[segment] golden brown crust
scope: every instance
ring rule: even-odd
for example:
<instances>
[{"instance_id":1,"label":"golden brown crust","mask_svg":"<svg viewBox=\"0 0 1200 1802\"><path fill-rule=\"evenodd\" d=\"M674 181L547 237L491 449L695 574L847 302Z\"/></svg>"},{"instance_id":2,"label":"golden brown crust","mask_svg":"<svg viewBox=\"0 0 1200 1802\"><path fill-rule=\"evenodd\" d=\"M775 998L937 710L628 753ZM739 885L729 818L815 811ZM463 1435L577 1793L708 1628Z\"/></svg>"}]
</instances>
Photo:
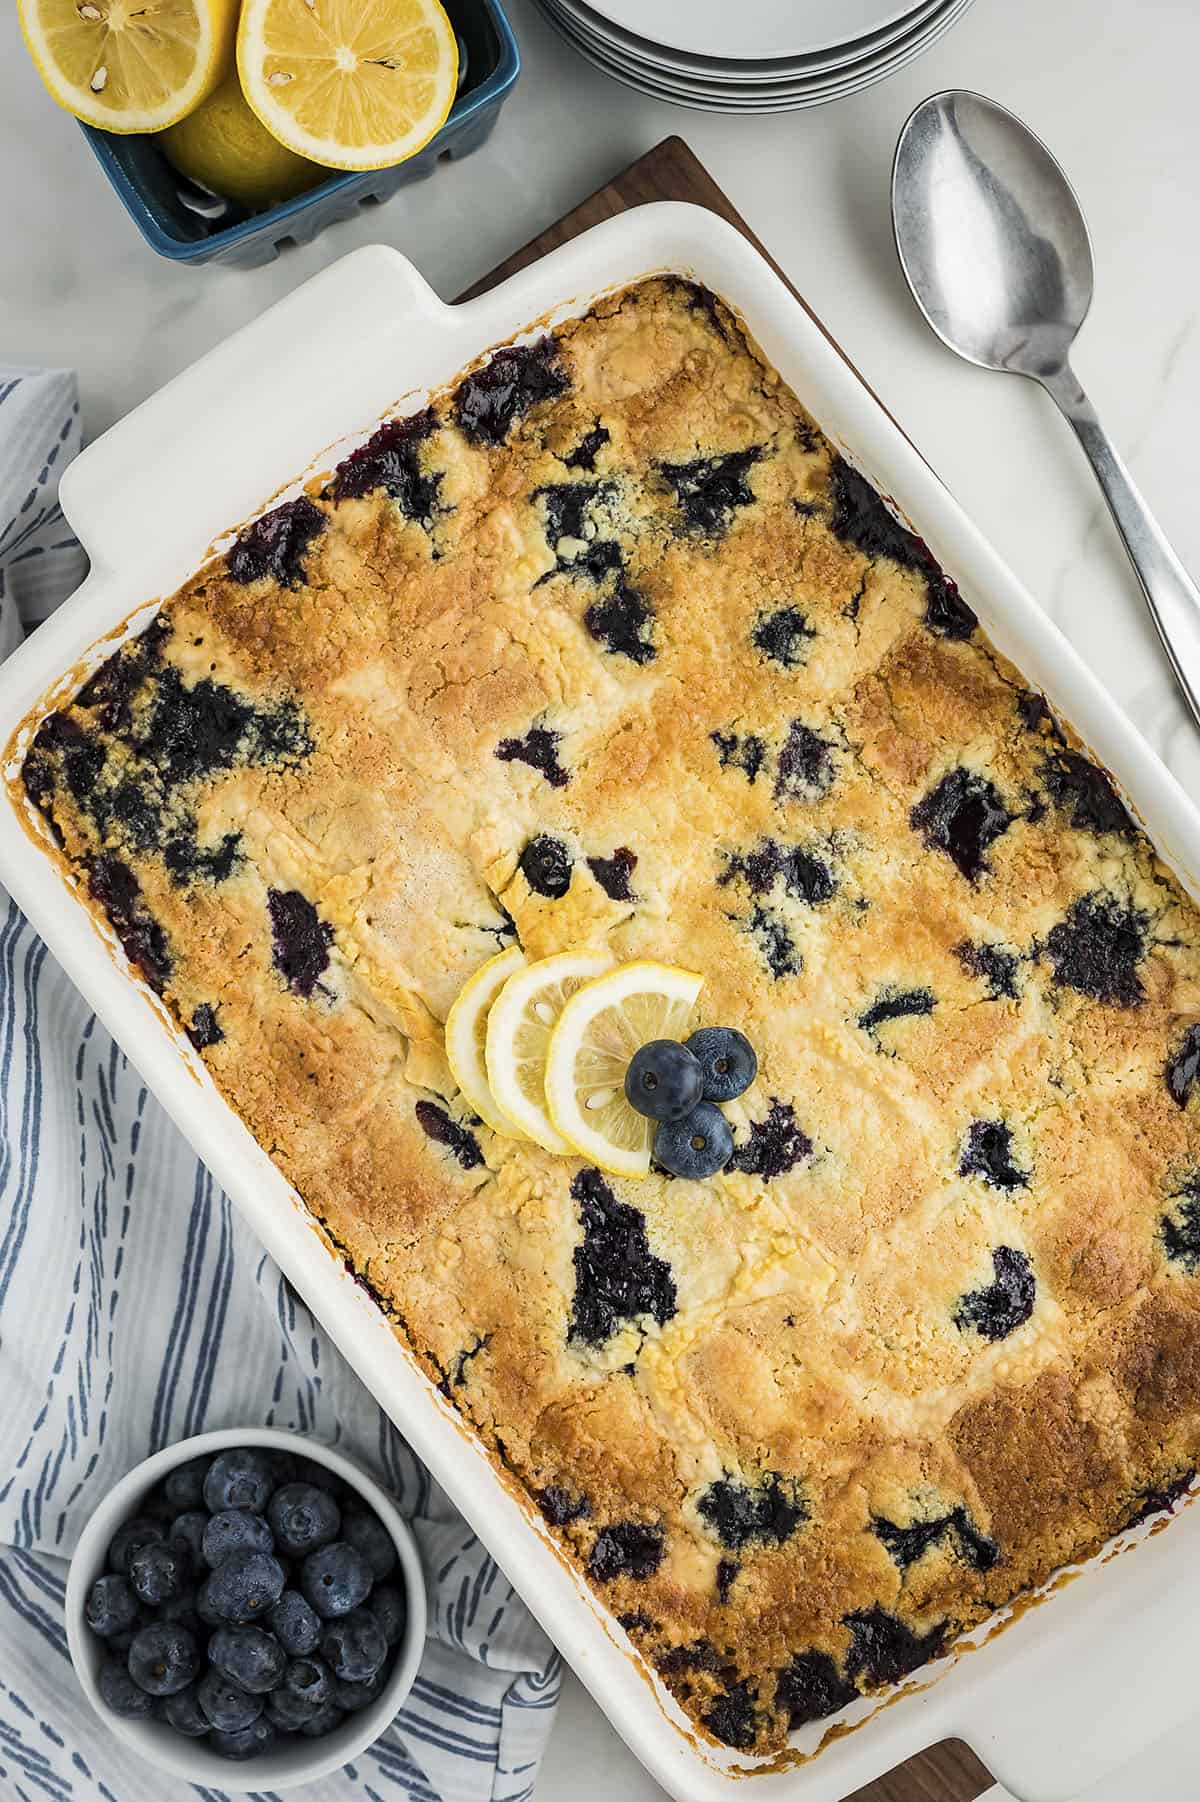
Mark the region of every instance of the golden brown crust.
<instances>
[{"instance_id":1,"label":"golden brown crust","mask_svg":"<svg viewBox=\"0 0 1200 1802\"><path fill-rule=\"evenodd\" d=\"M25 785L132 956L198 1041L213 1077L485 1443L521 1480L696 1721L730 1744L770 1751L797 1724L906 1673L999 1606L1099 1544L1195 1465L1200 1428L1200 1184L1188 1036L1200 1018L1198 916L1097 770L984 638L954 588L839 457L713 297L667 278L607 300L546 344L470 379L417 426L388 430L320 492L269 517L165 604L157 633L126 650L36 735ZM493 1134L468 1118L445 1067L441 1023L462 982L515 930L531 956L592 939L701 971L700 1021L737 1025L758 1048L759 1081L733 1105L735 1164L714 1181L621 1183ZM570 861L566 894L539 893L522 852L544 837Z\"/></svg>"}]
</instances>

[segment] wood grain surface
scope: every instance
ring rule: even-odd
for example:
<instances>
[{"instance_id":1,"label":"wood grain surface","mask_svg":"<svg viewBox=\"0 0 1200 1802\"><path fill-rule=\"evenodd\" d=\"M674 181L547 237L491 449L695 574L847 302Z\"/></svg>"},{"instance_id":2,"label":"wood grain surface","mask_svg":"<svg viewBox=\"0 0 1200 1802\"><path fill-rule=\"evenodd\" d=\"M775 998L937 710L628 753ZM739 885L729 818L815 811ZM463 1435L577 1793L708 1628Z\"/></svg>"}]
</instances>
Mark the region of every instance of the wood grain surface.
<instances>
[{"instance_id":1,"label":"wood grain surface","mask_svg":"<svg viewBox=\"0 0 1200 1802\"><path fill-rule=\"evenodd\" d=\"M630 208L657 200L684 200L703 205L735 226L775 269L845 361L849 359L685 142L671 135L497 266L457 298L463 302L487 291L591 227ZM914 1758L885 1777L854 1793L846 1802L973 1802L993 1781L975 1755L962 1742L945 1742Z\"/></svg>"}]
</instances>

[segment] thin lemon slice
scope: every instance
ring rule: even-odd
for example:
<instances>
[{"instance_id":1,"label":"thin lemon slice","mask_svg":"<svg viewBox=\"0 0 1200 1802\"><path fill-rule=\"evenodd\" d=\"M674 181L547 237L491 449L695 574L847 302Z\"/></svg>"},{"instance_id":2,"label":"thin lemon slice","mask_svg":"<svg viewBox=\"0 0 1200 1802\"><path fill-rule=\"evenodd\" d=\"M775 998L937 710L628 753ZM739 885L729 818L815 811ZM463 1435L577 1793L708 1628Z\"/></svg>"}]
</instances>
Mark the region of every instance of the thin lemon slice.
<instances>
[{"instance_id":1,"label":"thin lemon slice","mask_svg":"<svg viewBox=\"0 0 1200 1802\"><path fill-rule=\"evenodd\" d=\"M486 1025L485 1062L489 1086L497 1104L527 1135L548 1151L568 1155L572 1147L555 1129L547 1113L544 1086L546 1056L552 1032L570 995L612 965L612 954L605 950L578 949L559 953L525 966L509 977L492 1004Z\"/></svg>"},{"instance_id":2,"label":"thin lemon slice","mask_svg":"<svg viewBox=\"0 0 1200 1802\"><path fill-rule=\"evenodd\" d=\"M524 953L515 945L488 960L468 980L451 1007L445 1025L445 1049L451 1073L470 1106L496 1133L524 1140L529 1136L505 1115L494 1098L487 1078L485 1052L487 1019L494 1000L509 977L526 964Z\"/></svg>"},{"instance_id":3,"label":"thin lemon slice","mask_svg":"<svg viewBox=\"0 0 1200 1802\"><path fill-rule=\"evenodd\" d=\"M327 166L359 170L381 168L404 161L429 141L446 119L458 88L458 49L454 31L438 0L244 0L238 32L237 65L247 101L271 134L295 153Z\"/></svg>"},{"instance_id":4,"label":"thin lemon slice","mask_svg":"<svg viewBox=\"0 0 1200 1802\"><path fill-rule=\"evenodd\" d=\"M232 62L238 0L18 0L20 21L30 53L51 96L70 113L89 124L119 134L150 132L165 128L185 116L211 92Z\"/></svg>"},{"instance_id":5,"label":"thin lemon slice","mask_svg":"<svg viewBox=\"0 0 1200 1802\"><path fill-rule=\"evenodd\" d=\"M624 964L589 982L569 999L552 1034L547 1056L544 1092L553 1127L580 1154L611 1173L637 1178L648 1174L654 1124L630 1107L624 1095L625 1071L636 1050L653 1039L682 1038L704 978L677 967L646 960Z\"/></svg>"}]
</instances>

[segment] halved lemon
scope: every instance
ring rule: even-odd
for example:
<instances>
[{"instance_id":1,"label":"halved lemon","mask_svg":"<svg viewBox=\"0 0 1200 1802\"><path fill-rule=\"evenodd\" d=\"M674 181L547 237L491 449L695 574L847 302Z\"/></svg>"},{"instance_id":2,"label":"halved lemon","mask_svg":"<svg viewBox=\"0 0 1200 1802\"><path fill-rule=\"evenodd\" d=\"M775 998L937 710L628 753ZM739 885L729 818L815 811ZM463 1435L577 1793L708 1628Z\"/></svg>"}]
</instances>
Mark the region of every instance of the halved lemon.
<instances>
[{"instance_id":1,"label":"halved lemon","mask_svg":"<svg viewBox=\"0 0 1200 1802\"><path fill-rule=\"evenodd\" d=\"M487 961L467 981L450 1009L445 1025L445 1049L451 1073L469 1104L494 1132L522 1140L529 1136L503 1113L493 1095L487 1077L485 1054L487 1018L494 1000L510 976L527 963L519 946L510 947Z\"/></svg>"},{"instance_id":2,"label":"halved lemon","mask_svg":"<svg viewBox=\"0 0 1200 1802\"><path fill-rule=\"evenodd\" d=\"M646 960L624 964L590 981L568 1000L552 1034L547 1055L545 1081L547 1107L554 1128L580 1154L610 1173L637 1178L648 1174L654 1124L629 1106L624 1093L625 1071L639 1047L655 1039L682 1038L704 978L681 968Z\"/></svg>"},{"instance_id":3,"label":"halved lemon","mask_svg":"<svg viewBox=\"0 0 1200 1802\"><path fill-rule=\"evenodd\" d=\"M246 99L268 131L295 153L327 166L360 171L402 163L429 141L446 119L458 88L458 49L454 31L438 0L243 0L237 43L238 69Z\"/></svg>"},{"instance_id":4,"label":"halved lemon","mask_svg":"<svg viewBox=\"0 0 1200 1802\"><path fill-rule=\"evenodd\" d=\"M492 1004L486 1025L485 1060L488 1082L496 1103L527 1135L548 1151L568 1155L573 1147L553 1126L546 1108L545 1085L546 1058L551 1036L569 996L613 965L613 955L606 950L578 949L555 954L526 966L510 975Z\"/></svg>"},{"instance_id":5,"label":"halved lemon","mask_svg":"<svg viewBox=\"0 0 1200 1802\"><path fill-rule=\"evenodd\" d=\"M20 20L29 51L52 98L76 117L93 126L118 134L152 132L165 128L185 116L213 90L232 62L238 0L18 0Z\"/></svg>"}]
</instances>

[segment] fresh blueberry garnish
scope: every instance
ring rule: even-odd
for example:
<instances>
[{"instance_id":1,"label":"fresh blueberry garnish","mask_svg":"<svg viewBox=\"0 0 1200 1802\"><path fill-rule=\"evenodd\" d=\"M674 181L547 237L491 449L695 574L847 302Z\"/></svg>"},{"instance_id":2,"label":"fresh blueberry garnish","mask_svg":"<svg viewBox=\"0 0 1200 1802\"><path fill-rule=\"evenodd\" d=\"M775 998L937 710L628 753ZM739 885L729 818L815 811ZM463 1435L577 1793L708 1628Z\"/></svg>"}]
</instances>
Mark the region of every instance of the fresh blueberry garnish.
<instances>
[{"instance_id":1,"label":"fresh blueberry garnish","mask_svg":"<svg viewBox=\"0 0 1200 1802\"><path fill-rule=\"evenodd\" d=\"M196 1692L198 1705L212 1727L224 1733L236 1733L249 1726L262 1714L264 1703L261 1695L248 1692L238 1684L231 1682L215 1668L209 1668L199 1680Z\"/></svg>"},{"instance_id":2,"label":"fresh blueberry garnish","mask_svg":"<svg viewBox=\"0 0 1200 1802\"><path fill-rule=\"evenodd\" d=\"M460 381L454 396L455 420L469 441L495 447L505 442L515 422L543 401L560 396L569 386L567 375L557 360L557 347L552 336L545 336L529 345L505 347L495 352L489 362Z\"/></svg>"},{"instance_id":3,"label":"fresh blueberry garnish","mask_svg":"<svg viewBox=\"0 0 1200 1802\"><path fill-rule=\"evenodd\" d=\"M203 1536L210 1518L208 1511L198 1506L176 1516L169 1526L169 1538L182 1543L186 1546L194 1568L199 1569L203 1566Z\"/></svg>"},{"instance_id":4,"label":"fresh blueberry garnish","mask_svg":"<svg viewBox=\"0 0 1200 1802\"><path fill-rule=\"evenodd\" d=\"M288 1660L285 1652L273 1635L255 1626L242 1625L218 1629L209 1640L208 1655L211 1666L231 1682L252 1694L263 1694L275 1688L283 1675Z\"/></svg>"},{"instance_id":5,"label":"fresh blueberry garnish","mask_svg":"<svg viewBox=\"0 0 1200 1802\"><path fill-rule=\"evenodd\" d=\"M118 1528L110 1543L108 1553L108 1562L111 1569L122 1575L128 1575L132 1556L140 1548L152 1542L163 1540L166 1536L163 1525L157 1521L144 1517L137 1517Z\"/></svg>"},{"instance_id":6,"label":"fresh blueberry garnish","mask_svg":"<svg viewBox=\"0 0 1200 1802\"><path fill-rule=\"evenodd\" d=\"M94 1632L104 1639L126 1632L137 1622L140 1613L138 1600L126 1578L116 1573L103 1575L94 1582L88 1594L85 1606L85 1618Z\"/></svg>"},{"instance_id":7,"label":"fresh blueberry garnish","mask_svg":"<svg viewBox=\"0 0 1200 1802\"><path fill-rule=\"evenodd\" d=\"M528 841L520 855L519 867L533 893L552 900L561 899L567 892L571 881L572 867L570 852L564 841L543 833Z\"/></svg>"},{"instance_id":8,"label":"fresh blueberry garnish","mask_svg":"<svg viewBox=\"0 0 1200 1802\"><path fill-rule=\"evenodd\" d=\"M395 1570L397 1559L395 1544L391 1535L376 1515L357 1509L347 1509L342 1518L341 1537L364 1557L370 1567L373 1581L379 1582L387 1578Z\"/></svg>"},{"instance_id":9,"label":"fresh blueberry garnish","mask_svg":"<svg viewBox=\"0 0 1200 1802\"><path fill-rule=\"evenodd\" d=\"M326 1620L348 1614L365 1600L372 1587L371 1568L364 1556L353 1546L344 1542L336 1542L317 1549L305 1558L300 1573L300 1589L318 1615Z\"/></svg>"},{"instance_id":10,"label":"fresh blueberry garnish","mask_svg":"<svg viewBox=\"0 0 1200 1802\"><path fill-rule=\"evenodd\" d=\"M372 1613L363 1608L357 1608L346 1615L329 1623L322 1636L321 1649L324 1658L336 1678L349 1682L366 1682L379 1671L387 1655L387 1642L382 1628Z\"/></svg>"},{"instance_id":11,"label":"fresh blueberry garnish","mask_svg":"<svg viewBox=\"0 0 1200 1802\"><path fill-rule=\"evenodd\" d=\"M129 1559L129 1581L139 1600L147 1606L156 1606L179 1596L187 1585L191 1566L190 1552L179 1542L153 1541L134 1550Z\"/></svg>"},{"instance_id":12,"label":"fresh blueberry garnish","mask_svg":"<svg viewBox=\"0 0 1200 1802\"><path fill-rule=\"evenodd\" d=\"M356 1712L371 1705L382 1694L388 1679L388 1673L381 1668L371 1678L358 1682L335 1680L333 1698L336 1705L346 1712Z\"/></svg>"},{"instance_id":13,"label":"fresh blueberry garnish","mask_svg":"<svg viewBox=\"0 0 1200 1802\"><path fill-rule=\"evenodd\" d=\"M101 1696L107 1707L115 1714L123 1718L147 1718L155 1709L155 1696L138 1685L131 1676L125 1663L109 1658L102 1664L97 1681Z\"/></svg>"},{"instance_id":14,"label":"fresh blueberry garnish","mask_svg":"<svg viewBox=\"0 0 1200 1802\"><path fill-rule=\"evenodd\" d=\"M709 1177L726 1167L733 1152L733 1137L728 1121L717 1106L701 1100L690 1114L680 1120L660 1123L654 1136L653 1157L660 1167L681 1178L699 1180Z\"/></svg>"},{"instance_id":15,"label":"fresh blueberry garnish","mask_svg":"<svg viewBox=\"0 0 1200 1802\"><path fill-rule=\"evenodd\" d=\"M748 1089L757 1074L757 1056L749 1040L735 1029L716 1026L699 1029L689 1037L685 1046L701 1067L703 1079L703 1100L719 1103L734 1099Z\"/></svg>"},{"instance_id":16,"label":"fresh blueberry garnish","mask_svg":"<svg viewBox=\"0 0 1200 1802\"><path fill-rule=\"evenodd\" d=\"M282 1594L285 1578L283 1566L269 1553L251 1550L232 1552L210 1575L199 1591L198 1604L202 1618L205 1606L215 1613L223 1623L246 1624L267 1615Z\"/></svg>"},{"instance_id":17,"label":"fresh blueberry garnish","mask_svg":"<svg viewBox=\"0 0 1200 1802\"><path fill-rule=\"evenodd\" d=\"M322 1627L320 1618L297 1590L285 1590L269 1613L268 1624L289 1658L303 1657L315 1651L319 1644ZM379 1591L370 1600L377 1604Z\"/></svg>"},{"instance_id":18,"label":"fresh blueberry garnish","mask_svg":"<svg viewBox=\"0 0 1200 1802\"><path fill-rule=\"evenodd\" d=\"M260 1514L265 1510L273 1487L272 1471L266 1456L254 1448L236 1448L218 1454L212 1461L204 1481L203 1496L205 1506L214 1514L224 1510L241 1509Z\"/></svg>"},{"instance_id":19,"label":"fresh blueberry garnish","mask_svg":"<svg viewBox=\"0 0 1200 1802\"><path fill-rule=\"evenodd\" d=\"M129 1672L134 1682L150 1696L166 1696L184 1688L196 1678L201 1662L200 1648L192 1634L179 1624L158 1622L143 1627L133 1638L127 1656Z\"/></svg>"},{"instance_id":20,"label":"fresh blueberry garnish","mask_svg":"<svg viewBox=\"0 0 1200 1802\"><path fill-rule=\"evenodd\" d=\"M570 1193L579 1206L585 1236L574 1252L576 1286L568 1339L598 1347L609 1339L620 1323L648 1314L661 1326L677 1312L677 1292L669 1263L650 1252L644 1216L631 1205L619 1202L597 1169L582 1169L573 1179Z\"/></svg>"},{"instance_id":21,"label":"fresh blueberry garnish","mask_svg":"<svg viewBox=\"0 0 1200 1802\"><path fill-rule=\"evenodd\" d=\"M337 1503L327 1492L306 1482L287 1483L277 1490L268 1504L267 1517L279 1549L290 1556L303 1556L338 1537L342 1519Z\"/></svg>"},{"instance_id":22,"label":"fresh blueberry garnish","mask_svg":"<svg viewBox=\"0 0 1200 1802\"><path fill-rule=\"evenodd\" d=\"M677 1041L664 1039L650 1042L636 1052L627 1067L624 1082L625 1095L631 1107L647 1118L662 1122L677 1121L691 1113L702 1097L704 1088L704 1073L700 1063L691 1051Z\"/></svg>"},{"instance_id":23,"label":"fresh blueberry garnish","mask_svg":"<svg viewBox=\"0 0 1200 1802\"><path fill-rule=\"evenodd\" d=\"M271 1529L264 1518L247 1510L234 1508L223 1510L210 1516L203 1533L201 1550L204 1561L210 1568L215 1568L225 1561L233 1552L247 1550L270 1552L275 1549Z\"/></svg>"},{"instance_id":24,"label":"fresh blueberry garnish","mask_svg":"<svg viewBox=\"0 0 1200 1802\"><path fill-rule=\"evenodd\" d=\"M169 1472L164 1483L165 1494L179 1513L199 1509L204 1502L204 1482L210 1463L209 1457L197 1457Z\"/></svg>"}]
</instances>

